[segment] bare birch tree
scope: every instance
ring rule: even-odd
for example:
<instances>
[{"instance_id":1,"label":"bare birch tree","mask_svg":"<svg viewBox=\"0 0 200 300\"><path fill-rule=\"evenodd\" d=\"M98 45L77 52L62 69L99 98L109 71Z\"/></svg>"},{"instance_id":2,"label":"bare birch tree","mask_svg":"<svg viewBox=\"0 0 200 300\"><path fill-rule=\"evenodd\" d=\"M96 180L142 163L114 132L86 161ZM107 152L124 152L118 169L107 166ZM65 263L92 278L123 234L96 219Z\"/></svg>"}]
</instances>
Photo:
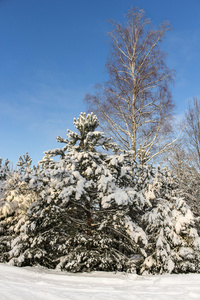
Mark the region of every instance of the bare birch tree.
<instances>
[{"instance_id":1,"label":"bare birch tree","mask_svg":"<svg viewBox=\"0 0 200 300\"><path fill-rule=\"evenodd\" d=\"M200 101L197 97L193 97L193 99L189 104L186 114L185 113L187 125L185 129L186 137L186 141L187 149L189 153L191 158L190 160L192 165L199 171L200 171Z\"/></svg>"},{"instance_id":2,"label":"bare birch tree","mask_svg":"<svg viewBox=\"0 0 200 300\"><path fill-rule=\"evenodd\" d=\"M173 82L174 72L167 67L165 62L166 58L166 54L158 47L166 32L172 28L166 21L157 29L153 28L150 20L145 18L144 10L132 9L128 12L126 26L111 21L113 29L109 34L111 45L110 53L106 65L106 70L109 76L108 81L103 85L98 85L94 95L88 94L85 99L88 105L88 110L94 112L98 117L104 130L116 140L122 149L131 150L135 153L135 157L139 154L148 157L148 161L158 154L163 153L171 143L166 143L166 138L172 130L171 124L173 105L169 86Z\"/></svg>"}]
</instances>

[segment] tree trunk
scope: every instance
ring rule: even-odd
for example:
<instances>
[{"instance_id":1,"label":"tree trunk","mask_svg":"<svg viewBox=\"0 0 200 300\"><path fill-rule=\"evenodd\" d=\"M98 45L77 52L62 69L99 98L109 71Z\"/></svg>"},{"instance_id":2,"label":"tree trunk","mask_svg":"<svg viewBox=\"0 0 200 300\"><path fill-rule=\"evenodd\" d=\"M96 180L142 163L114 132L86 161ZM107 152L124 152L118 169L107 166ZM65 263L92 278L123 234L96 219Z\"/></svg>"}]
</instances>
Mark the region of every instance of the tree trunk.
<instances>
[{"instance_id":1,"label":"tree trunk","mask_svg":"<svg viewBox=\"0 0 200 300\"><path fill-rule=\"evenodd\" d=\"M92 236L92 232L91 228L92 218L91 209L89 201L87 201L86 204L87 212L86 210L87 222L87 228L88 226L87 234L88 236ZM91 250L91 244L92 243L88 242L87 247L88 250Z\"/></svg>"}]
</instances>

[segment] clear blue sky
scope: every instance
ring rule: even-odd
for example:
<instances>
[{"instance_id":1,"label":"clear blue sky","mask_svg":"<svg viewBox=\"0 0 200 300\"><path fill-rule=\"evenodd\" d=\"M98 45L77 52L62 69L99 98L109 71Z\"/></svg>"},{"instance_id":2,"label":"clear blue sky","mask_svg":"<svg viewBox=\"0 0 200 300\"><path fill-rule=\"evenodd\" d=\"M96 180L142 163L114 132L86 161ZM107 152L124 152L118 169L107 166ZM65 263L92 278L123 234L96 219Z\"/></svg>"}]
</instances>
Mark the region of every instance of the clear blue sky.
<instances>
[{"instance_id":1,"label":"clear blue sky","mask_svg":"<svg viewBox=\"0 0 200 300\"><path fill-rule=\"evenodd\" d=\"M168 54L167 65L176 70L176 78L173 90L173 96L176 106L176 112L178 116L182 115L187 106L187 101L194 96L200 97L200 0L88 0L0 0L0 156L4 159L9 158L15 165L20 155L29 152L35 164L43 157L43 151L61 146L56 142L56 136L60 135L65 138L68 128L73 130L73 118L78 117L80 112L87 110L83 101L86 93L92 91L94 85L105 80L104 66L108 52L107 33L111 28L106 21L110 19L123 22L125 16L131 6L143 8L156 27L164 20L169 20L174 28L173 32L168 33L162 47Z\"/></svg>"}]
</instances>

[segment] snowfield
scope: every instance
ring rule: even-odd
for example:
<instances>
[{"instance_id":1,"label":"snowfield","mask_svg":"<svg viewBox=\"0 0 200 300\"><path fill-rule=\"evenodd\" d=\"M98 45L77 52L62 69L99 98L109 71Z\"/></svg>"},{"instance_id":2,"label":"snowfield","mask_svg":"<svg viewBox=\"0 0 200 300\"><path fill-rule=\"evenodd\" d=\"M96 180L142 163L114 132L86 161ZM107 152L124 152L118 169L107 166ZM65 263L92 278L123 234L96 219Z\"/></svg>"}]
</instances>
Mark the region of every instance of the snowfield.
<instances>
[{"instance_id":1,"label":"snowfield","mask_svg":"<svg viewBox=\"0 0 200 300\"><path fill-rule=\"evenodd\" d=\"M74 274L63 272L57 272L53 270L49 270L33 267L20 268L4 264L0 264L0 300L7 300L59 300L63 299L72 300L114 300L118 299L123 300L152 300L179 300L200 299L200 274L192 274L149 276L140 276L132 274L98 272Z\"/></svg>"}]
</instances>

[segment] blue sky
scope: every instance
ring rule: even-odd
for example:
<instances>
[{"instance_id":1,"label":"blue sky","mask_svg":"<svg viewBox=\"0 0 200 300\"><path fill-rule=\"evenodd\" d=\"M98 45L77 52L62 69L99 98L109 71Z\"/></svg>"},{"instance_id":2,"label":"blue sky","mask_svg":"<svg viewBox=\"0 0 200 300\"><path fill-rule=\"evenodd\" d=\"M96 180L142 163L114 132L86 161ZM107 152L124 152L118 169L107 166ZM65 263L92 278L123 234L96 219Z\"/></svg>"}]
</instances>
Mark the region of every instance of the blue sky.
<instances>
[{"instance_id":1,"label":"blue sky","mask_svg":"<svg viewBox=\"0 0 200 300\"><path fill-rule=\"evenodd\" d=\"M60 146L56 141L56 136L66 137L67 128L73 129L73 118L78 117L80 112L86 110L84 99L85 93L92 92L94 84L103 82L106 78L104 67L109 49L106 33L112 28L107 22L108 18L122 23L130 7L138 7L144 9L147 17L151 18L153 23L156 27L164 20L169 20L174 29L166 35L162 47L168 54L167 62L168 66L176 71L176 77L173 89L173 96L176 106L177 117L183 116L188 100L194 96L200 97L200 0L194 0L100 0L0 0L0 156L4 159L8 158L15 165L20 155L28 152L35 164L43 157L43 151Z\"/></svg>"}]
</instances>

